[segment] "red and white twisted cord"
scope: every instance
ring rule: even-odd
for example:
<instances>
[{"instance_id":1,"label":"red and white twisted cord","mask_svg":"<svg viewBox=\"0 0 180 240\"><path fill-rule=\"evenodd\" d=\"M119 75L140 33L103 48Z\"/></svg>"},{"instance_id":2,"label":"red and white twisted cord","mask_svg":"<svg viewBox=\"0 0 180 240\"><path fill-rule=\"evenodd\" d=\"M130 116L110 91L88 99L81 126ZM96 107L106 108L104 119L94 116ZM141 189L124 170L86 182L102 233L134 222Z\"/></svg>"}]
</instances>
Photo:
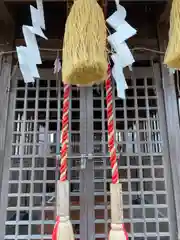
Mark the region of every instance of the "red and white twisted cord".
<instances>
[{"instance_id":1,"label":"red and white twisted cord","mask_svg":"<svg viewBox=\"0 0 180 240\"><path fill-rule=\"evenodd\" d=\"M114 128L113 109L113 99L112 92L111 73L111 69L109 64L108 67L108 77L105 83L106 85L106 97L107 111L108 129L108 145L110 156L110 161L112 172L112 183L114 183L114 184L119 182L119 176L118 169L116 152L115 141L115 132Z\"/></svg>"},{"instance_id":2,"label":"red and white twisted cord","mask_svg":"<svg viewBox=\"0 0 180 240\"><path fill-rule=\"evenodd\" d=\"M69 133L68 135L69 119L69 109L70 91L70 85L65 84L64 87L64 91L63 108L62 123L61 140L61 152L60 157L61 155L60 170L60 181L66 181L67 179L67 168L68 148L68 141Z\"/></svg>"},{"instance_id":3,"label":"red and white twisted cord","mask_svg":"<svg viewBox=\"0 0 180 240\"><path fill-rule=\"evenodd\" d=\"M66 181L67 179L67 170L68 164L67 166L68 148L68 135L69 117L69 102L70 90L70 86L66 84L64 85L64 89L63 108L62 124L61 139L60 138L61 145L61 151L60 158L61 156L60 169L60 181ZM57 233L58 227L60 223L60 216L57 216L56 219L56 223L55 223L52 235L52 240L57 240Z\"/></svg>"}]
</instances>

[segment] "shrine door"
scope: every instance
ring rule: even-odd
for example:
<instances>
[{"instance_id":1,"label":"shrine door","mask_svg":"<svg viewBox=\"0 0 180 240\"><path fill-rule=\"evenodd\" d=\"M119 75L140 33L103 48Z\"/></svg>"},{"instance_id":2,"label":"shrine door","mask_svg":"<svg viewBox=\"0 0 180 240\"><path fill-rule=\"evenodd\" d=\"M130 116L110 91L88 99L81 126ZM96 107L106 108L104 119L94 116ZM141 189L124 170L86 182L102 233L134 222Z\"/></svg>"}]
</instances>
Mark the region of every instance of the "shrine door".
<instances>
[{"instance_id":1,"label":"shrine door","mask_svg":"<svg viewBox=\"0 0 180 240\"><path fill-rule=\"evenodd\" d=\"M55 218L55 196L58 173L56 155L59 151L59 144L62 112L63 88L48 68L40 71L41 79L34 84L25 85L18 71L11 84L5 157L3 170L0 214L1 218L0 233L0 239L9 240L50 240ZM167 150L167 139L162 90L158 71L150 67L134 67L133 72L126 72L126 79L129 87L126 91L126 100L117 98L115 88L113 84L114 114L114 120L116 128L116 141L119 170L123 191L124 216L125 225L131 240L174 240L176 231L174 203L169 160ZM91 87L71 88L70 107L68 167L68 173L70 184L70 214L76 238L83 240L107 240L110 222L110 198L109 189L111 177L107 139L107 123L105 93L104 85Z\"/></svg>"}]
</instances>

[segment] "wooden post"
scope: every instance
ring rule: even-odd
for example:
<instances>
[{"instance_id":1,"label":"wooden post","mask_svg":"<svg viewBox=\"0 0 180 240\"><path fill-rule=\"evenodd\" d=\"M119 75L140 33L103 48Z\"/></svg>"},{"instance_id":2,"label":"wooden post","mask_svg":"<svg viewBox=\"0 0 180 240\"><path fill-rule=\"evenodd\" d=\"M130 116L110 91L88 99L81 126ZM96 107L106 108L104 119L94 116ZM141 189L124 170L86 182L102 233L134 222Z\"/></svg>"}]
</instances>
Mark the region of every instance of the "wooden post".
<instances>
[{"instance_id":1,"label":"wooden post","mask_svg":"<svg viewBox=\"0 0 180 240\"><path fill-rule=\"evenodd\" d=\"M175 205L176 219L177 223L173 222L171 224L177 229L176 234L177 238L176 239L180 240L180 149L179 145L180 141L180 121L178 111L177 98L176 94L174 76L169 74L169 70L167 68L163 63L163 56L161 59L161 69L162 85L164 101L165 112L167 131L168 142L169 156L171 163L171 167L170 171L172 172L172 177L174 197ZM157 28L160 51L165 51L167 46L168 38L168 28L166 24L159 24L158 29ZM173 209L170 210L173 211Z\"/></svg>"},{"instance_id":2,"label":"wooden post","mask_svg":"<svg viewBox=\"0 0 180 240\"><path fill-rule=\"evenodd\" d=\"M11 51L13 47L14 31L14 26L12 22L12 19L8 16L10 15L1 15L3 8L5 12L5 5L2 6L2 2L0 5L0 13L1 17L0 18L0 197L1 195L2 180L4 161L5 147L6 135L7 121L9 102L9 96L11 80L12 58L12 54L4 55L2 53L7 51ZM2 16L4 16L4 19L2 19ZM3 3L4 4L4 0Z\"/></svg>"},{"instance_id":3,"label":"wooden post","mask_svg":"<svg viewBox=\"0 0 180 240\"><path fill-rule=\"evenodd\" d=\"M9 172L9 168L10 158L12 147L11 148L12 130L11 128L12 124L12 118L12 114L8 117L9 113L12 112L13 108L12 104L9 105L10 93L11 76L12 62L12 54L4 55L1 54L0 57L0 214L2 222L5 222L6 214L7 203L8 185L7 177ZM14 26L13 21L10 16L5 5L4 6L4 1L1 1L0 6L0 52L11 51L13 47L14 33ZM0 239L4 239L5 229L2 223L0 227Z\"/></svg>"}]
</instances>

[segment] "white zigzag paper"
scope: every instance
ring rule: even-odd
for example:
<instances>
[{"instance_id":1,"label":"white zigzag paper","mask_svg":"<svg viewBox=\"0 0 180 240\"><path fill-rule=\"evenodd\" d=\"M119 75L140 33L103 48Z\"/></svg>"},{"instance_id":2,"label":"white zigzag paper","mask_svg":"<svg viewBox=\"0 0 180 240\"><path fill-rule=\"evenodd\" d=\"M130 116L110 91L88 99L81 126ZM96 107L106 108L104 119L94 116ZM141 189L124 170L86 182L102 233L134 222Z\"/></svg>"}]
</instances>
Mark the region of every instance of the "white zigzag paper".
<instances>
[{"instance_id":1,"label":"white zigzag paper","mask_svg":"<svg viewBox=\"0 0 180 240\"><path fill-rule=\"evenodd\" d=\"M120 98L125 99L125 90L128 88L125 77L123 73L123 68L119 67L116 66L118 65L114 65L112 69L112 74L115 79L116 77L117 92L117 96ZM118 75L118 79L117 77Z\"/></svg>"},{"instance_id":2,"label":"white zigzag paper","mask_svg":"<svg viewBox=\"0 0 180 240\"><path fill-rule=\"evenodd\" d=\"M54 65L54 69L53 73L55 74L60 72L61 68L61 63L59 59L59 58L58 56L55 60Z\"/></svg>"},{"instance_id":3,"label":"white zigzag paper","mask_svg":"<svg viewBox=\"0 0 180 240\"><path fill-rule=\"evenodd\" d=\"M112 71L112 74L116 82L117 90L118 97L125 98L125 90L128 87L126 83L125 77L123 73L123 68L128 66L131 70L131 66L134 61L133 55L132 55L130 50L125 42L126 40L136 34L136 30L129 25L125 20L126 16L126 11L124 7L122 6L115 0L117 8L117 11L114 13L106 20L109 25L116 30L116 32L108 36L108 41L111 46L111 47L116 53L111 56L112 60L113 60L114 64Z\"/></svg>"},{"instance_id":4,"label":"white zigzag paper","mask_svg":"<svg viewBox=\"0 0 180 240\"><path fill-rule=\"evenodd\" d=\"M118 47L119 43L121 43L125 41L131 37L136 34L136 30L129 25L126 21L124 21L118 26L120 27L118 27L116 32L108 36L108 41L113 48L117 51L118 51Z\"/></svg>"},{"instance_id":5,"label":"white zigzag paper","mask_svg":"<svg viewBox=\"0 0 180 240\"><path fill-rule=\"evenodd\" d=\"M123 22L126 17L126 12L125 8L118 4L117 7L117 11L114 12L110 17L106 19L106 21L110 26L116 30L117 30L117 29L119 26L121 22Z\"/></svg>"},{"instance_id":6,"label":"white zigzag paper","mask_svg":"<svg viewBox=\"0 0 180 240\"><path fill-rule=\"evenodd\" d=\"M116 63L123 68L124 68L131 65L135 62L134 58L130 50L125 42L124 42L120 44L119 45L119 52L121 53L116 53L111 56L112 59L114 63Z\"/></svg>"},{"instance_id":7,"label":"white zigzag paper","mask_svg":"<svg viewBox=\"0 0 180 240\"><path fill-rule=\"evenodd\" d=\"M37 35L45 39L47 39L42 30L43 29L45 29L44 13L43 8L42 0L36 0L37 8L37 9L32 6L30 6L31 17L32 21L32 26L22 25L22 30L24 37L26 45L26 47L22 46L16 47L20 70L21 70L24 80L25 83L31 82L35 82L35 78L40 78L37 67L36 65L42 63L38 46L37 41L35 35Z\"/></svg>"},{"instance_id":8,"label":"white zigzag paper","mask_svg":"<svg viewBox=\"0 0 180 240\"><path fill-rule=\"evenodd\" d=\"M117 90L117 96L124 99L125 97L125 89L127 89L128 88L125 77L124 76L123 72L123 68L120 64L119 66L119 58L117 54L113 54L115 55L112 55L112 59L114 63L114 65L112 69L112 75L114 78L116 82Z\"/></svg>"}]
</instances>

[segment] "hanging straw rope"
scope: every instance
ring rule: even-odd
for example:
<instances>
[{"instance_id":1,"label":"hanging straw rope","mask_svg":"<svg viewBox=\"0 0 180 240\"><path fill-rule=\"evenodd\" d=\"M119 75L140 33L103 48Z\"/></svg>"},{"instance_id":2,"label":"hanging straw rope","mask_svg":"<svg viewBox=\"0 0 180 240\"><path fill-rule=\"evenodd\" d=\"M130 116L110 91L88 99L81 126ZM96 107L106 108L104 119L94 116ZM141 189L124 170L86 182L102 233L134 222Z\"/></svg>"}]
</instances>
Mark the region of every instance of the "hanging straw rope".
<instances>
[{"instance_id":1,"label":"hanging straw rope","mask_svg":"<svg viewBox=\"0 0 180 240\"><path fill-rule=\"evenodd\" d=\"M169 40L166 52L165 54L164 63L168 65L168 67L172 68L176 68L179 69L180 67L180 47L179 43L180 35L180 1L178 0L173 0L170 14L170 23L169 36Z\"/></svg>"},{"instance_id":2,"label":"hanging straw rope","mask_svg":"<svg viewBox=\"0 0 180 240\"><path fill-rule=\"evenodd\" d=\"M60 175L60 179L57 183L57 213L56 222L53 231L52 236L52 240L74 240L74 235L72 225L69 219L69 183L67 179L67 170L68 138L68 128L69 116L68 118L69 112L69 104L70 86L66 84L64 86L64 90L63 111L62 123L61 144L61 154Z\"/></svg>"},{"instance_id":3,"label":"hanging straw rope","mask_svg":"<svg viewBox=\"0 0 180 240\"><path fill-rule=\"evenodd\" d=\"M107 108L108 130L108 146L110 154L110 162L112 173L112 182L110 187L111 195L111 229L109 233L109 240L128 240L128 236L123 223L123 208L122 191L122 187L120 183L119 182L119 176L118 169L116 152L115 143L115 132L114 128L113 109L113 99L112 95L111 76L111 72L110 65L109 63L108 70L108 77L105 84L106 84L106 100Z\"/></svg>"}]
</instances>

